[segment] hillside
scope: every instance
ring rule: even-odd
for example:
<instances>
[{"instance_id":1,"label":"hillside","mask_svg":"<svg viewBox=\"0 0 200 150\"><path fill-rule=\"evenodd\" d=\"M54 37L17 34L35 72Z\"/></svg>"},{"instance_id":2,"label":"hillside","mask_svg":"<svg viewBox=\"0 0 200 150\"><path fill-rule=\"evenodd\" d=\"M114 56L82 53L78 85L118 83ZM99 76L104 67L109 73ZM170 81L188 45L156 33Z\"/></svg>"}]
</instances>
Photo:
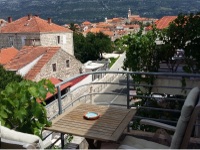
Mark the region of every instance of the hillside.
<instances>
[{"instance_id":1,"label":"hillside","mask_svg":"<svg viewBox=\"0 0 200 150\"><path fill-rule=\"evenodd\" d=\"M31 0L33 1L27 0L0 0L0 8L1 12L0 14L0 18L8 20L7 19L8 16L12 16L14 20L19 18L28 14L38 15L45 19L51 17L55 23L62 24L73 22L80 23L86 20L93 22L103 21L105 17L109 18L118 17L127 17L128 8L132 9L132 14L137 14L143 17L160 18L165 15L176 15L181 12L186 13L195 12L200 11L200 0Z\"/></svg>"}]
</instances>

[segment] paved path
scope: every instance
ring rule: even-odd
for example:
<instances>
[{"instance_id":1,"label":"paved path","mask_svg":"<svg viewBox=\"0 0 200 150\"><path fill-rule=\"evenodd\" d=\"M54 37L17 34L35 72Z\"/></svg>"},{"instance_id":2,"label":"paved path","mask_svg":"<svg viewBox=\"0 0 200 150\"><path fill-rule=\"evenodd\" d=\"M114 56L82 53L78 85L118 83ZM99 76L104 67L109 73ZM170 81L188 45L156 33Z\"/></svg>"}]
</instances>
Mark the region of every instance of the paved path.
<instances>
[{"instance_id":1,"label":"paved path","mask_svg":"<svg viewBox=\"0 0 200 150\"><path fill-rule=\"evenodd\" d=\"M120 55L120 56L117 60L112 66L110 69L112 71L116 71L120 70L120 71L124 69L122 69L124 58L125 60L125 53L121 54Z\"/></svg>"},{"instance_id":2,"label":"paved path","mask_svg":"<svg viewBox=\"0 0 200 150\"><path fill-rule=\"evenodd\" d=\"M99 104L115 104L126 105L127 103L127 91L126 80L125 76L121 75L119 75L113 82L118 84L110 84L107 88L102 91L102 93L108 92L114 94L108 94L110 95L103 94L98 96L94 99L94 103ZM121 54L120 55L120 56L116 62L113 65L110 69L112 71L122 71L123 62L125 58L125 53Z\"/></svg>"}]
</instances>

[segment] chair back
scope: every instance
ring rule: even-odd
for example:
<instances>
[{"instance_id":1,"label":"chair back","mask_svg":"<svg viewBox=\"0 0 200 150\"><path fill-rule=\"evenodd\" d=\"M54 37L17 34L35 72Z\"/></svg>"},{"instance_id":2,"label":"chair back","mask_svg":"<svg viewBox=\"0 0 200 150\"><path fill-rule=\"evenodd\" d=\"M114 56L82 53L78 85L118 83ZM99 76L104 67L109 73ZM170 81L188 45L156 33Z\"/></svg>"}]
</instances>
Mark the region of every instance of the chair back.
<instances>
[{"instance_id":1,"label":"chair back","mask_svg":"<svg viewBox=\"0 0 200 150\"><path fill-rule=\"evenodd\" d=\"M187 149L191 134L193 130L194 125L198 115L198 113L200 109L200 101L199 94L200 96L200 91L199 87L194 87L189 93L185 101L181 110L181 114L179 118L176 126L176 130L172 138L172 141L170 147L172 149L178 149L182 148L183 149Z\"/></svg>"},{"instance_id":2,"label":"chair back","mask_svg":"<svg viewBox=\"0 0 200 150\"><path fill-rule=\"evenodd\" d=\"M43 148L44 146L41 139L38 136L26 133L19 132L19 131L12 130L6 127L0 125L0 137L1 139L0 144L0 148L7 149L15 149L13 148L21 149L36 148Z\"/></svg>"}]
</instances>

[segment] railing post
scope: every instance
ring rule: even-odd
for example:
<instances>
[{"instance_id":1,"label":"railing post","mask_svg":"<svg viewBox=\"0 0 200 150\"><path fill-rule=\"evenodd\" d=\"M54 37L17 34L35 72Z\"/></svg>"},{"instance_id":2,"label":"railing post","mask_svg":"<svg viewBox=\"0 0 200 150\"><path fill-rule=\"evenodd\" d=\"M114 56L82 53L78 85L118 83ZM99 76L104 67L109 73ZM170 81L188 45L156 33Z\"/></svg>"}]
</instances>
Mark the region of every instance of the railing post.
<instances>
[{"instance_id":1,"label":"railing post","mask_svg":"<svg viewBox=\"0 0 200 150\"><path fill-rule=\"evenodd\" d=\"M130 107L129 104L130 96L129 91L130 93L130 86L129 82L130 78L130 74L128 72L127 75L127 109L131 108Z\"/></svg>"},{"instance_id":2,"label":"railing post","mask_svg":"<svg viewBox=\"0 0 200 150\"><path fill-rule=\"evenodd\" d=\"M131 108L130 107L129 105L130 93L129 95L130 89L130 84L129 83L130 75L131 74L127 73L127 109ZM130 132L129 123L127 127L127 132Z\"/></svg>"},{"instance_id":3,"label":"railing post","mask_svg":"<svg viewBox=\"0 0 200 150\"><path fill-rule=\"evenodd\" d=\"M58 97L58 102L59 114L62 114L62 108L61 97L61 93L60 86L57 87Z\"/></svg>"},{"instance_id":4,"label":"railing post","mask_svg":"<svg viewBox=\"0 0 200 150\"><path fill-rule=\"evenodd\" d=\"M62 106L61 97L61 93L60 86L57 87L58 97L58 102L59 114L62 114ZM64 135L65 134L61 133L61 147L64 148Z\"/></svg>"}]
</instances>

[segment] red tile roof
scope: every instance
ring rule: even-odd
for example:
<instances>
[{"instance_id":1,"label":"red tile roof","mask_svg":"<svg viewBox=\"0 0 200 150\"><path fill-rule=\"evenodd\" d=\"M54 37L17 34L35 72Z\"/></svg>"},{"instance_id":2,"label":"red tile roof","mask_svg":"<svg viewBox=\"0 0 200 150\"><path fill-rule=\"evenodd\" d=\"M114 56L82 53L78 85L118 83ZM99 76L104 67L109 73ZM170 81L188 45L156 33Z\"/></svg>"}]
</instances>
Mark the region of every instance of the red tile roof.
<instances>
[{"instance_id":1,"label":"red tile roof","mask_svg":"<svg viewBox=\"0 0 200 150\"><path fill-rule=\"evenodd\" d=\"M108 28L113 26L113 25L103 22L98 23L96 24L96 28Z\"/></svg>"},{"instance_id":2,"label":"red tile roof","mask_svg":"<svg viewBox=\"0 0 200 150\"><path fill-rule=\"evenodd\" d=\"M87 21L86 21L81 24L83 25L91 25L91 22Z\"/></svg>"},{"instance_id":3,"label":"red tile roof","mask_svg":"<svg viewBox=\"0 0 200 150\"><path fill-rule=\"evenodd\" d=\"M157 20L155 24L156 24L156 28L161 29L167 28L171 22L175 20L177 17L178 16L165 16L161 18L162 19Z\"/></svg>"},{"instance_id":4,"label":"red tile roof","mask_svg":"<svg viewBox=\"0 0 200 150\"><path fill-rule=\"evenodd\" d=\"M35 66L34 65L32 69L31 67L31 69L25 76L25 78L29 80L33 80L36 76L41 70L44 65L51 59L60 48L61 47L35 47L35 49L45 49L45 53L43 55L40 59Z\"/></svg>"},{"instance_id":5,"label":"red tile roof","mask_svg":"<svg viewBox=\"0 0 200 150\"><path fill-rule=\"evenodd\" d=\"M86 75L79 77L71 81L61 85L60 90L61 88L61 92L63 89L67 89L65 88L70 87L76 84L88 76ZM53 77L48 80L52 81L50 82L55 85L63 81L61 79L53 78ZM57 89L55 89L55 93L54 94L48 93L47 93L45 101L46 100L47 100L53 96L53 95L57 94ZM38 98L37 101L38 102L40 103L41 102Z\"/></svg>"},{"instance_id":6,"label":"red tile roof","mask_svg":"<svg viewBox=\"0 0 200 150\"><path fill-rule=\"evenodd\" d=\"M133 29L137 28L140 28L140 25L134 24L132 25L125 25L124 28L135 28Z\"/></svg>"},{"instance_id":7,"label":"red tile roof","mask_svg":"<svg viewBox=\"0 0 200 150\"><path fill-rule=\"evenodd\" d=\"M110 36L114 36L114 32L112 31L103 31L102 30L103 34Z\"/></svg>"},{"instance_id":8,"label":"red tile roof","mask_svg":"<svg viewBox=\"0 0 200 150\"><path fill-rule=\"evenodd\" d=\"M62 82L62 80L55 78L51 77L53 78L48 79L52 82L51 83L55 85L61 82ZM71 86L73 84L70 82L68 82L66 83L62 85L61 84L60 90L61 88L61 91L66 88ZM53 96L53 95L57 94L57 88L56 91L54 94L48 92L46 96L46 99L44 100L47 100ZM38 100L36 101L40 102L42 101Z\"/></svg>"},{"instance_id":9,"label":"red tile roof","mask_svg":"<svg viewBox=\"0 0 200 150\"><path fill-rule=\"evenodd\" d=\"M16 56L19 51L13 47L8 48L0 49L0 64L5 65L7 63Z\"/></svg>"},{"instance_id":10,"label":"red tile roof","mask_svg":"<svg viewBox=\"0 0 200 150\"><path fill-rule=\"evenodd\" d=\"M38 47L28 46L24 46L10 62L5 65L5 68L11 70L18 70L31 62L43 54L47 51L48 47Z\"/></svg>"},{"instance_id":11,"label":"red tile roof","mask_svg":"<svg viewBox=\"0 0 200 150\"><path fill-rule=\"evenodd\" d=\"M8 23L4 26L2 27L1 32L2 33L32 33L49 32L73 32L70 29L57 25L51 22L51 19L45 20L42 19L37 16L32 16L30 17L26 16L14 21Z\"/></svg>"}]
</instances>

